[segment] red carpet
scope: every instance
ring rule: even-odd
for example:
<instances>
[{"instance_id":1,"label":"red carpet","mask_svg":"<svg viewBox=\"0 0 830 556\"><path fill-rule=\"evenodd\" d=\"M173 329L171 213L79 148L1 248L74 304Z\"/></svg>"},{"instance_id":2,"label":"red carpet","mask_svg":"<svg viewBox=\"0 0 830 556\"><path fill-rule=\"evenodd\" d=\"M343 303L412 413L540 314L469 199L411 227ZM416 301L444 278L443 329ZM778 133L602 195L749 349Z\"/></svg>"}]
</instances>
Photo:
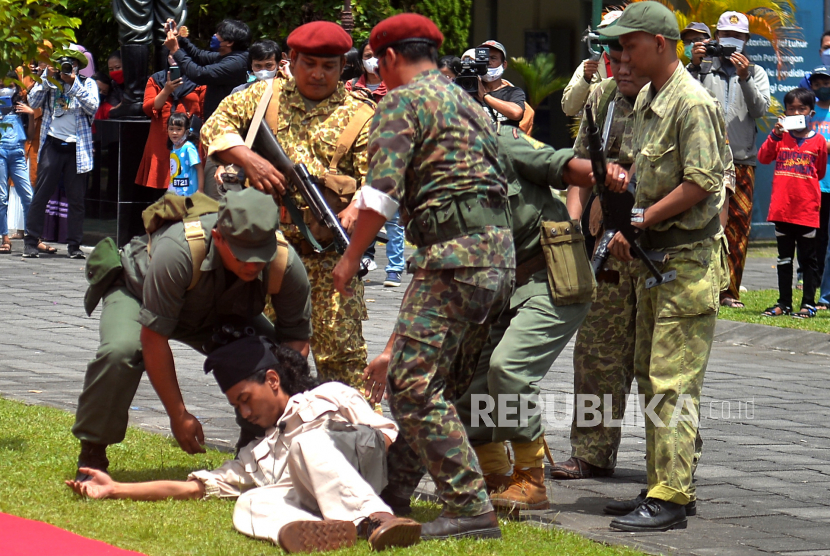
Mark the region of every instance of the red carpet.
<instances>
[{"instance_id":1,"label":"red carpet","mask_svg":"<svg viewBox=\"0 0 830 556\"><path fill-rule=\"evenodd\" d=\"M26 519L6 514L0 512L0 554L6 556L141 556L140 553L121 549L99 541L86 538L45 523Z\"/></svg>"}]
</instances>

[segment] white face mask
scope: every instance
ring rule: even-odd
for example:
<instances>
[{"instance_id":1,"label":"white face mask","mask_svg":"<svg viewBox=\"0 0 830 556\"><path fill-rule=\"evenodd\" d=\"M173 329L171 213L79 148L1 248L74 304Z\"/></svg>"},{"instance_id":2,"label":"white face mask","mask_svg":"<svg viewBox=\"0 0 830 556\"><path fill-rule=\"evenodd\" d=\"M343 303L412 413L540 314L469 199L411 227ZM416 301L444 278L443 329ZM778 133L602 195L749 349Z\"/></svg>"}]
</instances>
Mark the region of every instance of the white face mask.
<instances>
[{"instance_id":1,"label":"white face mask","mask_svg":"<svg viewBox=\"0 0 830 556\"><path fill-rule=\"evenodd\" d=\"M827 66L830 65L830 48L829 48L822 51L820 57L823 65Z\"/></svg>"},{"instance_id":2,"label":"white face mask","mask_svg":"<svg viewBox=\"0 0 830 556\"><path fill-rule=\"evenodd\" d=\"M718 41L721 45L726 46L734 46L737 53L741 53L743 49L744 45L744 41L743 40L730 37L725 37L723 38L719 38Z\"/></svg>"},{"instance_id":3,"label":"white face mask","mask_svg":"<svg viewBox=\"0 0 830 556\"><path fill-rule=\"evenodd\" d=\"M372 74L377 75L378 65L378 59L375 57L371 57L371 58L363 60L363 65L366 71Z\"/></svg>"},{"instance_id":4,"label":"white face mask","mask_svg":"<svg viewBox=\"0 0 830 556\"><path fill-rule=\"evenodd\" d=\"M261 81L274 78L276 74L276 70L261 70L253 73L257 80Z\"/></svg>"},{"instance_id":5,"label":"white face mask","mask_svg":"<svg viewBox=\"0 0 830 556\"><path fill-rule=\"evenodd\" d=\"M492 82L497 80L501 78L503 74L505 66L501 65L495 68L488 68L487 74L481 77L482 81L488 82Z\"/></svg>"}]
</instances>

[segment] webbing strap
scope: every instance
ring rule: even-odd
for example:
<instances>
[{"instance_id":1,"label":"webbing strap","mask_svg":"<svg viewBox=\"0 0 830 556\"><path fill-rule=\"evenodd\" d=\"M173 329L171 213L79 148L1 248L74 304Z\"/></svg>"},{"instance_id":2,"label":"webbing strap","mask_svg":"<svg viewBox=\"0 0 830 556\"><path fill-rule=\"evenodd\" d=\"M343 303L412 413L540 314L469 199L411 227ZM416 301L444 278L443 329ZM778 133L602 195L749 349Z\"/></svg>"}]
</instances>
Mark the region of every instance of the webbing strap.
<instances>
[{"instance_id":1,"label":"webbing strap","mask_svg":"<svg viewBox=\"0 0 830 556\"><path fill-rule=\"evenodd\" d=\"M200 219L196 217L193 219L187 219L183 221L184 225L185 237L188 243L190 249L192 261L192 276L190 284L187 289L188 292L193 289L199 281L201 274L201 265L206 256L205 235Z\"/></svg>"},{"instance_id":2,"label":"webbing strap","mask_svg":"<svg viewBox=\"0 0 830 556\"><path fill-rule=\"evenodd\" d=\"M330 162L329 167L329 172L336 172L337 166L344 155L350 150L364 126L374 115L374 108L366 104L361 104L357 111L351 119L338 140L335 152Z\"/></svg>"}]
</instances>

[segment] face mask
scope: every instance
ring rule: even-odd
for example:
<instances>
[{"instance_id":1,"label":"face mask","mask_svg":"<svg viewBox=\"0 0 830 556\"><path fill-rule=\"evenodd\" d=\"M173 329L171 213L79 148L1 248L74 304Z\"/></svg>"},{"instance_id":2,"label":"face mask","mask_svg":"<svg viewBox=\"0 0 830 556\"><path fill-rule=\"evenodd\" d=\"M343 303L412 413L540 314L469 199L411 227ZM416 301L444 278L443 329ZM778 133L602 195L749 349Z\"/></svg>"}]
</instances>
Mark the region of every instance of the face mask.
<instances>
[{"instance_id":1,"label":"face mask","mask_svg":"<svg viewBox=\"0 0 830 556\"><path fill-rule=\"evenodd\" d=\"M276 70L261 70L254 73L256 79L262 81L269 79L274 78L276 74Z\"/></svg>"},{"instance_id":2,"label":"face mask","mask_svg":"<svg viewBox=\"0 0 830 556\"><path fill-rule=\"evenodd\" d=\"M818 90L814 91L817 98L821 101L830 101L830 87L820 87Z\"/></svg>"},{"instance_id":3,"label":"face mask","mask_svg":"<svg viewBox=\"0 0 830 556\"><path fill-rule=\"evenodd\" d=\"M684 47L684 53L685 57L691 60L692 56L692 50L694 45L693 44L689 44Z\"/></svg>"},{"instance_id":4,"label":"face mask","mask_svg":"<svg viewBox=\"0 0 830 556\"><path fill-rule=\"evenodd\" d=\"M743 49L744 45L744 41L739 39L728 37L720 38L719 37L718 41L721 45L726 46L732 46L736 48L736 53L741 53Z\"/></svg>"},{"instance_id":5,"label":"face mask","mask_svg":"<svg viewBox=\"0 0 830 556\"><path fill-rule=\"evenodd\" d=\"M209 45L209 49L212 51L218 51L218 50L220 46L220 39L215 35L213 35L210 41Z\"/></svg>"},{"instance_id":6,"label":"face mask","mask_svg":"<svg viewBox=\"0 0 830 556\"><path fill-rule=\"evenodd\" d=\"M377 75L378 66L378 62L377 58L373 57L362 61L366 72Z\"/></svg>"},{"instance_id":7,"label":"face mask","mask_svg":"<svg viewBox=\"0 0 830 556\"><path fill-rule=\"evenodd\" d=\"M123 85L124 81L123 70L116 70L109 73L111 79L120 85Z\"/></svg>"},{"instance_id":8,"label":"face mask","mask_svg":"<svg viewBox=\"0 0 830 556\"><path fill-rule=\"evenodd\" d=\"M500 79L504 71L504 67L501 65L495 68L488 68L487 74L481 77L482 81L488 82L492 82Z\"/></svg>"},{"instance_id":9,"label":"face mask","mask_svg":"<svg viewBox=\"0 0 830 556\"><path fill-rule=\"evenodd\" d=\"M811 129L812 119L812 114L809 114L804 116L805 120L805 129L807 129L807 130Z\"/></svg>"}]
</instances>

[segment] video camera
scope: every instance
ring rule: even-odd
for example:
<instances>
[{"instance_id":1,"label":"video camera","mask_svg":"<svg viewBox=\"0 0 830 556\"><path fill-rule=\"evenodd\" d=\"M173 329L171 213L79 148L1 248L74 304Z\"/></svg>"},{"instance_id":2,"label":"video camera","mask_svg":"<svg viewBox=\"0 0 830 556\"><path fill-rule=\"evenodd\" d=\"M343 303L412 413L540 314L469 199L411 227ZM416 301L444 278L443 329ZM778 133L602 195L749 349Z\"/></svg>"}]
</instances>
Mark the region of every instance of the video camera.
<instances>
[{"instance_id":1,"label":"video camera","mask_svg":"<svg viewBox=\"0 0 830 556\"><path fill-rule=\"evenodd\" d=\"M478 47L474 49L475 51L475 60L463 59L454 63L452 69L457 75L453 82L469 94L474 95L478 92L479 86L479 77L483 75L487 74L489 63L489 48L485 47Z\"/></svg>"},{"instance_id":2,"label":"video camera","mask_svg":"<svg viewBox=\"0 0 830 556\"><path fill-rule=\"evenodd\" d=\"M71 75L73 71L73 65L74 59L67 56L62 56L56 61L56 65L60 68L60 73L67 75Z\"/></svg>"},{"instance_id":3,"label":"video camera","mask_svg":"<svg viewBox=\"0 0 830 556\"><path fill-rule=\"evenodd\" d=\"M733 46L724 46L715 40L705 43L705 56L710 57L717 57L730 58L737 50L737 48Z\"/></svg>"}]
</instances>

